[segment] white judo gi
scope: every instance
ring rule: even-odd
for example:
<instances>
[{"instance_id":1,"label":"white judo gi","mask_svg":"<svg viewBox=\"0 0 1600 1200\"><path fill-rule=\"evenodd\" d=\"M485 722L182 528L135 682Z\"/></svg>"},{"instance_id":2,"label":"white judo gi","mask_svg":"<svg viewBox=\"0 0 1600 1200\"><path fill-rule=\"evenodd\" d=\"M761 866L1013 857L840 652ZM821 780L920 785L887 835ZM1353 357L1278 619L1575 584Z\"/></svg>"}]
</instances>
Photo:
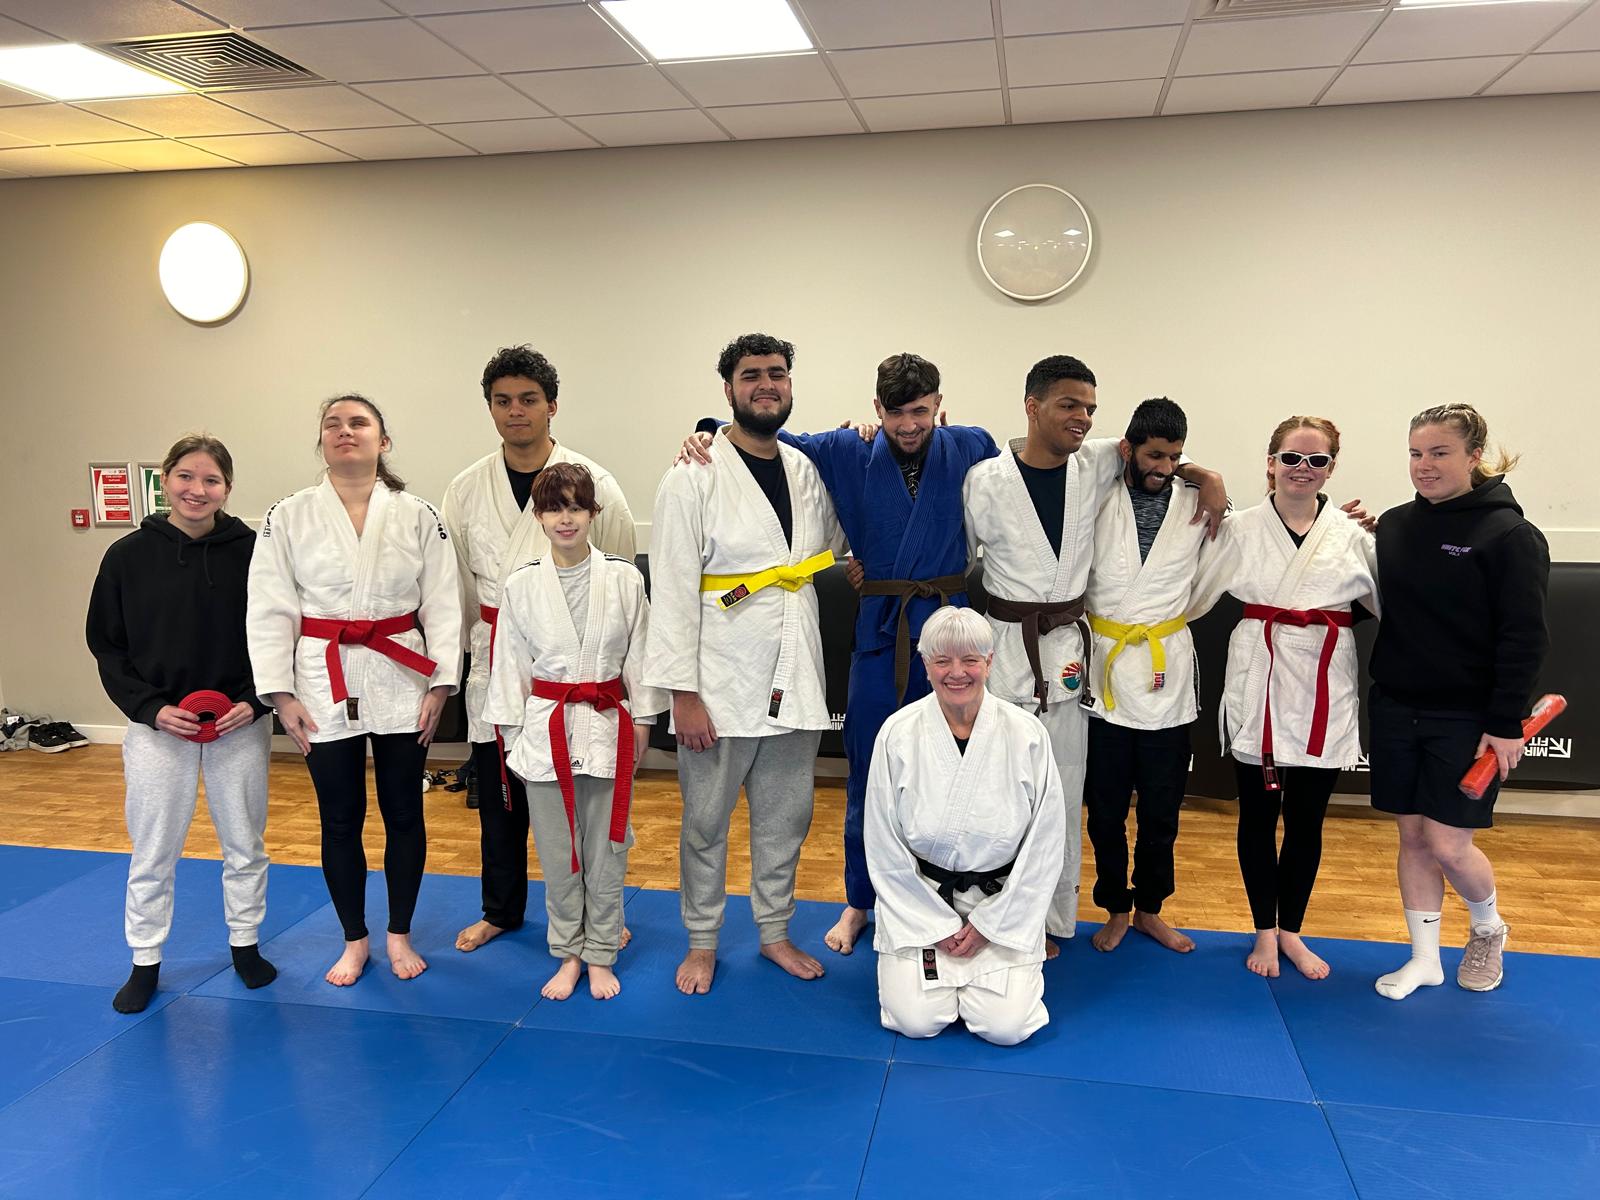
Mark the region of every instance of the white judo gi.
<instances>
[{"instance_id":1,"label":"white judo gi","mask_svg":"<svg viewBox=\"0 0 1600 1200\"><path fill-rule=\"evenodd\" d=\"M432 506L416 496L375 483L359 538L340 498L327 480L280 500L267 511L251 563L247 612L247 636L255 684L264 703L275 692L291 692L306 708L318 730L308 736L312 742L329 742L359 735L418 731L422 700L429 687L444 686L455 692L460 678L461 628L456 558L442 520ZM336 642L302 633L303 617L368 623L415 614L415 628L363 641ZM379 642L393 642L437 664L427 676L383 654ZM336 703L329 663L331 645L350 700Z\"/></svg>"},{"instance_id":2,"label":"white judo gi","mask_svg":"<svg viewBox=\"0 0 1600 1200\"><path fill-rule=\"evenodd\" d=\"M934 694L902 708L886 721L877 739L868 780L865 817L866 856L877 898L875 935L883 1025L911 1037L933 1036L960 1015L974 1034L1002 1045L1021 1042L1049 1021L1042 998L1045 922L1060 873L1068 831L1057 768L1046 729L1036 717L989 694L981 705L964 755L959 748ZM918 864L919 859L948 872L983 872L1012 864L1010 874L992 896L975 886L953 893L953 909ZM952 957L934 945L960 930L965 918L990 942L971 957Z\"/></svg>"},{"instance_id":3,"label":"white judo gi","mask_svg":"<svg viewBox=\"0 0 1600 1200\"><path fill-rule=\"evenodd\" d=\"M984 588L992 596L1028 603L1069 601L1086 594L1093 555L1096 518L1110 490L1118 486L1124 467L1115 438L1088 440L1069 458L1059 556L1039 522L1016 459L1026 439L1013 439L1004 452L969 469L962 489L969 548L983 550ZM1049 708L1039 715L1048 730L1061 780L1068 828L1063 865L1047 928L1054 937L1069 938L1075 935L1082 853L1081 814L1087 740L1086 711L1080 702L1093 681L1085 679L1083 638L1072 623L1041 636L1039 649ZM1033 672L1025 652L1021 625L990 617L996 649L987 688L1010 703L1036 708Z\"/></svg>"}]
</instances>

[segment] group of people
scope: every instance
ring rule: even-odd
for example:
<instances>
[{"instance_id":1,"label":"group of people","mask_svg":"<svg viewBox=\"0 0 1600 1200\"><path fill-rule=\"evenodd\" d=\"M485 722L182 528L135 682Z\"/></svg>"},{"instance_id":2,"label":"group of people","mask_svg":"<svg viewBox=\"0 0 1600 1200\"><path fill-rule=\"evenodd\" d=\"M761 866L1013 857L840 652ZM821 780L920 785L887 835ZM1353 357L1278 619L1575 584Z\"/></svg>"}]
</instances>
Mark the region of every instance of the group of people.
<instances>
[{"instance_id":1,"label":"group of people","mask_svg":"<svg viewBox=\"0 0 1600 1200\"><path fill-rule=\"evenodd\" d=\"M276 976L256 944L264 910L270 709L305 756L321 814L323 869L345 941L326 981L354 985L369 960L362 839L369 747L386 835L387 959L401 979L427 969L409 933L426 857L423 766L445 699L462 685L480 791L483 913L455 941L468 953L525 922L530 828L545 881L548 944L559 965L541 994L564 1000L585 976L596 999L617 996L633 776L657 716L670 709L683 811L678 854L687 948L675 981L685 995L710 991L725 906L728 823L742 789L750 812L751 905L763 956L801 980L822 976L823 962L790 939L797 863L812 817L815 753L829 725L814 577L842 556L859 598L843 734L848 762L844 910L824 941L848 955L872 922L883 1024L908 1036L931 1037L960 1016L979 1037L1014 1045L1047 1023L1042 965L1077 928L1083 807L1096 860L1097 950L1113 952L1131 928L1180 953L1194 943L1164 919L1198 701L1190 625L1229 592L1245 605L1231 637L1219 721L1240 787L1238 855L1256 932L1248 969L1275 977L1282 957L1312 980L1330 970L1299 936L1320 860L1322 820L1339 771L1360 759L1355 621L1380 618L1369 703L1373 806L1396 816L1410 959L1375 985L1393 1000L1443 980L1437 927L1446 877L1470 907L1472 930L1457 982L1478 991L1499 985L1507 930L1496 909L1493 871L1472 835L1490 824L1497 785L1474 802L1456 784L1478 753L1494 753L1502 780L1522 755L1521 726L1545 649L1546 543L1513 500L1479 414L1464 403L1427 409L1410 422L1412 501L1375 519L1327 500L1340 432L1326 417L1289 416L1266 439L1266 500L1233 513L1221 477L1185 458L1186 414L1165 397L1138 405L1120 438L1090 439L1098 385L1084 362L1061 354L1036 363L1023 384L1026 433L1001 449L985 430L945 423L937 367L912 353L879 364L872 422L792 435L794 346L763 333L733 340L717 361L730 420L689 437L654 498L649 590L635 564L634 521L614 476L552 437L559 377L547 358L525 346L498 351L480 381L501 444L451 482L440 511L408 492L388 464L389 434L377 405L355 394L326 401L319 417L324 480L271 506L257 535L224 511L234 464L218 440L194 434L173 445L161 468L171 514L153 517L107 551L90 603L87 636L109 694L131 720L124 750L131 859L125 916L134 969L113 1004L139 1012L153 996L199 774L224 853L224 896L235 968L250 988ZM985 605L968 607L968 573L981 552ZM1126 815L1137 795L1131 875Z\"/></svg>"}]
</instances>

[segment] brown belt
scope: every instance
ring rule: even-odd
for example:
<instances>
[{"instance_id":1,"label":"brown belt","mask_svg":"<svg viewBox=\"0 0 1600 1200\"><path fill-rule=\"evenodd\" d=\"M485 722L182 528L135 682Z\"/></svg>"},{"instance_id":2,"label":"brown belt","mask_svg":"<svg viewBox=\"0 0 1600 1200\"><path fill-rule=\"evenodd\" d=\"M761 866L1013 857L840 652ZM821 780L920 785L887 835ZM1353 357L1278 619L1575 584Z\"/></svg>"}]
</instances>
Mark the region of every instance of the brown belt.
<instances>
[{"instance_id":1,"label":"brown belt","mask_svg":"<svg viewBox=\"0 0 1600 1200\"><path fill-rule=\"evenodd\" d=\"M903 703L909 677L910 657L910 641L908 612L910 599L939 597L940 608L948 604L952 595L966 590L967 584L965 574L953 574L926 580L879 580L862 582L861 594L871 596L898 596L902 601L898 622L895 652L895 669L897 705Z\"/></svg>"},{"instance_id":2,"label":"brown belt","mask_svg":"<svg viewBox=\"0 0 1600 1200\"><path fill-rule=\"evenodd\" d=\"M1086 595L1069 601L1047 602L1019 602L991 596L986 610L988 615L998 620L1020 624L1025 651L1034 676L1035 694L1041 712L1048 711L1047 697L1048 689L1041 666L1039 642L1041 637L1066 625L1075 624L1081 634L1084 655L1081 703L1091 703L1090 691L1092 643L1090 631L1085 619Z\"/></svg>"}]
</instances>

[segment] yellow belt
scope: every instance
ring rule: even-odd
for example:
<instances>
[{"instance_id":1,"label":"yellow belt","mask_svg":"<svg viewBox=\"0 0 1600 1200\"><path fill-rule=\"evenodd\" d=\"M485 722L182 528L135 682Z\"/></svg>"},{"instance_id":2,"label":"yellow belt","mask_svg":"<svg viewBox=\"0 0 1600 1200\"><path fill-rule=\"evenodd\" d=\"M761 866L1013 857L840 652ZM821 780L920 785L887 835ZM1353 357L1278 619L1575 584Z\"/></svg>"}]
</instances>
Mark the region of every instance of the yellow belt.
<instances>
[{"instance_id":1,"label":"yellow belt","mask_svg":"<svg viewBox=\"0 0 1600 1200\"><path fill-rule=\"evenodd\" d=\"M1105 658L1103 695L1107 712L1115 708L1111 679L1111 672L1114 661L1127 646L1144 642L1149 642L1153 675L1152 691L1159 690L1164 684L1166 660L1162 639L1186 627L1186 616L1181 616L1153 625L1117 623L1091 614L1088 620L1095 634L1115 639L1115 644Z\"/></svg>"},{"instance_id":2,"label":"yellow belt","mask_svg":"<svg viewBox=\"0 0 1600 1200\"><path fill-rule=\"evenodd\" d=\"M702 574L700 591L705 592L722 592L716 602L724 611L765 588L775 585L792 592L811 583L813 576L835 563L832 550L826 550L795 565L779 566L748 574L732 575Z\"/></svg>"}]
</instances>

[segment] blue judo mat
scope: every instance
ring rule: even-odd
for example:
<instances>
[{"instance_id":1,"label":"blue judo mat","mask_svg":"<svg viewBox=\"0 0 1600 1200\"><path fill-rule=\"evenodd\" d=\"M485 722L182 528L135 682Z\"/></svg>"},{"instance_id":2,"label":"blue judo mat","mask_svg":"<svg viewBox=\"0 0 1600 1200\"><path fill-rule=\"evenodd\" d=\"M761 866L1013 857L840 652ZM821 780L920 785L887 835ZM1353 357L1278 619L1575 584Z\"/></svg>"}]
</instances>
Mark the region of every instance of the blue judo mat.
<instances>
[{"instance_id":1,"label":"blue judo mat","mask_svg":"<svg viewBox=\"0 0 1600 1200\"><path fill-rule=\"evenodd\" d=\"M143 1015L116 1015L109 1000L128 970L120 916L127 857L0 846L0 1197L461 1197L585 1194L600 1197L890 1197L990 1193L1013 1197L1575 1197L1600 1193L1600 960L1511 953L1503 988L1480 996L1446 984L1396 1005L1375 995L1370 980L1405 957L1395 945L1322 940L1333 977L1315 984L1292 974L1268 983L1243 970L1244 936L1200 932L1194 954L1178 957L1135 935L1109 956L1089 948L1087 923L1045 972L1051 1023L1023 1047L993 1048L956 1027L929 1041L902 1039L880 1028L871 947L841 959L820 947L835 906L801 903L791 932L828 967L824 979L801 983L759 958L747 900L730 897L712 994L684 998L672 984L684 944L674 893L629 891L626 913L635 939L617 965L624 992L614 1000L542 1001L537 988L551 971L535 883L528 926L465 956L453 949L454 933L477 915L476 879L427 876L412 933L430 969L416 981L396 981L383 958L384 888L375 874L367 892L375 958L354 988L323 983L341 936L316 870L273 866L262 946L281 972L271 987L247 992L229 967L217 862L184 860L158 998Z\"/></svg>"}]
</instances>

